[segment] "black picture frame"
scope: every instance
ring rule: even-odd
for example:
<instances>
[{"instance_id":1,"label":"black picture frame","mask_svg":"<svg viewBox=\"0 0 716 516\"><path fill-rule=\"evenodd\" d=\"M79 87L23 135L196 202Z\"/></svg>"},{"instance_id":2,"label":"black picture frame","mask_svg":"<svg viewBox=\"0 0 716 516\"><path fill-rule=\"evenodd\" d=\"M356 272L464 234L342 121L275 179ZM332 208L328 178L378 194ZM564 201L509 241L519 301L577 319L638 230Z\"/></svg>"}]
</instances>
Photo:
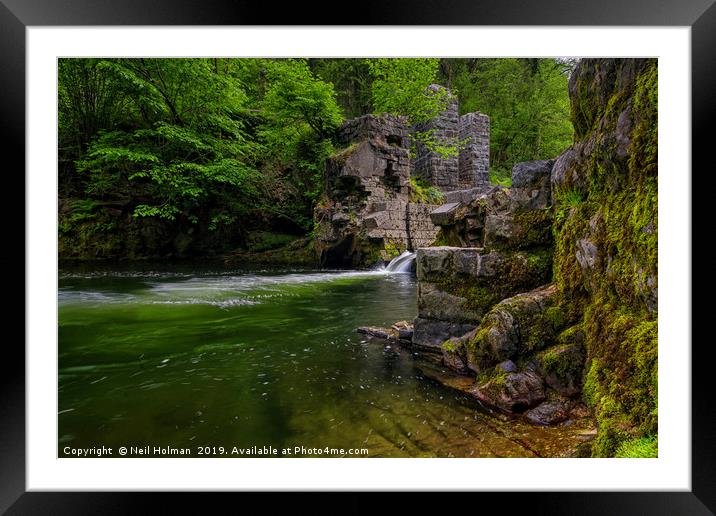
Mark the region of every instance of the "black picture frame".
<instances>
[{"instance_id":1,"label":"black picture frame","mask_svg":"<svg viewBox=\"0 0 716 516\"><path fill-rule=\"evenodd\" d=\"M427 0L393 3L366 1L349 9L350 16L336 6L334 19L317 21L317 10L302 2L270 5L254 2L223 0L68 0L61 2L49 0L0 0L0 67L3 87L0 96L4 154L21 158L15 170L24 170L25 128L25 31L28 26L197 25L342 25L349 21L351 25L522 25L691 26L692 116L692 155L694 166L709 163L707 154L714 141L713 118L716 113L716 7L713 0L606 0L576 3L565 0L526 2L519 0L459 1L440 4ZM692 490L688 492L659 492L509 493L509 503L504 500L506 493L471 493L470 508L494 501L510 510L523 507L531 512L554 514L713 514L716 510L716 424L713 415L710 350L713 346L707 336L683 343L685 351L692 347ZM147 499L159 497L167 513L174 507L185 511L191 508L184 494L41 492L25 492L25 353L15 339L6 339L5 361L0 398L0 510L9 514L118 514L147 512ZM714 176L710 165L699 179L699 188L692 188L692 235L711 235L707 219L699 216L698 206L708 206L711 190L702 181ZM704 274L692 287L692 322L709 321L710 303L696 303L713 289L712 274ZM341 512L362 512L374 505L369 496L351 493L352 501L343 501ZM706 252L697 254L692 246L692 274L714 266L713 256ZM17 227L15 259L22 257L25 276L24 227L11 220ZM24 198L24 180L15 173L14 197ZM422 496L415 496L405 509L412 504L423 506ZM322 502L304 498L305 503L314 504ZM457 508L451 494L448 504ZM272 495L271 504L282 499ZM699 220L705 227L699 232Z\"/></svg>"}]
</instances>

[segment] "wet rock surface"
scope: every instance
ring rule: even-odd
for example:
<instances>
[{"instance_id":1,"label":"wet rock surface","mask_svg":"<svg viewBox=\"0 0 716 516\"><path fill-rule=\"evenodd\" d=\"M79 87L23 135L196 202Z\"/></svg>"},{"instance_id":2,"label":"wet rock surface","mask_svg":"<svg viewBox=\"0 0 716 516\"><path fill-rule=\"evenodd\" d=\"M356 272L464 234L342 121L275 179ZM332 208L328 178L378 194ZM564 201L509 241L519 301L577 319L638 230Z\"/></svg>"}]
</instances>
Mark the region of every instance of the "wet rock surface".
<instances>
[{"instance_id":1,"label":"wet rock surface","mask_svg":"<svg viewBox=\"0 0 716 516\"><path fill-rule=\"evenodd\" d=\"M542 402L546 398L543 379L533 372L524 371L499 375L483 384L473 387L471 393L482 402L490 406L498 408L506 412L521 412Z\"/></svg>"}]
</instances>

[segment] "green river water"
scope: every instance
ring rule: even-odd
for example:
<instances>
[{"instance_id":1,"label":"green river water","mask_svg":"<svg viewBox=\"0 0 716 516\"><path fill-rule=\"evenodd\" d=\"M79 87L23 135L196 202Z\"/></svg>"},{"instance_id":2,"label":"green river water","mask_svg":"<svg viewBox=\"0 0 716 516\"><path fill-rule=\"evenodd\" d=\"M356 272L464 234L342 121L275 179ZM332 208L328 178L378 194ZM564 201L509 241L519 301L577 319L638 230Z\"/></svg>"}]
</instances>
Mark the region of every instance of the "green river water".
<instances>
[{"instance_id":1,"label":"green river water","mask_svg":"<svg viewBox=\"0 0 716 516\"><path fill-rule=\"evenodd\" d=\"M577 429L569 427L541 428L487 412L466 396L427 379L421 374L421 362L407 350L401 351L355 332L356 326L385 326L399 320L412 320L416 313L416 280L411 274L391 274L380 271L223 270L175 269L160 271L60 271L58 349L58 457L68 456L66 448L113 447L113 457L120 446L188 448L194 458L202 451L225 456L260 456L264 450L305 447L299 456L342 456L324 452L326 448L365 448L369 457L527 457L564 455L580 441Z\"/></svg>"}]
</instances>

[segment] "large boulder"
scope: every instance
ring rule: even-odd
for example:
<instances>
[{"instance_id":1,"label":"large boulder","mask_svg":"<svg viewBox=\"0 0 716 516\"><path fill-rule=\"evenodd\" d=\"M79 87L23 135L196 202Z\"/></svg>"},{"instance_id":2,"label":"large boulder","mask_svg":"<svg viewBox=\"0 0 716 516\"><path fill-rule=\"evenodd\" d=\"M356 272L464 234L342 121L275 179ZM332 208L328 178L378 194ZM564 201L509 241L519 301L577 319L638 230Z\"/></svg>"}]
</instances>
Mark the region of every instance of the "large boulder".
<instances>
[{"instance_id":1,"label":"large boulder","mask_svg":"<svg viewBox=\"0 0 716 516\"><path fill-rule=\"evenodd\" d=\"M484 383L474 387L471 392L477 399L488 405L510 413L520 412L537 405L546 399L543 379L532 371L506 373L499 371L490 379Z\"/></svg>"},{"instance_id":2,"label":"large boulder","mask_svg":"<svg viewBox=\"0 0 716 516\"><path fill-rule=\"evenodd\" d=\"M557 291L553 284L505 299L493 307L482 319L479 327L465 343L468 366L472 371L479 372L491 368L497 363L510 359L514 360L523 359L555 343L557 335L565 322L564 315L560 307L555 304Z\"/></svg>"},{"instance_id":3,"label":"large boulder","mask_svg":"<svg viewBox=\"0 0 716 516\"><path fill-rule=\"evenodd\" d=\"M576 397L582 392L582 382L586 358L585 345L585 333L581 323L568 328L560 333L556 344L538 353L535 359L536 369L545 379L547 385L564 397Z\"/></svg>"},{"instance_id":4,"label":"large boulder","mask_svg":"<svg viewBox=\"0 0 716 516\"><path fill-rule=\"evenodd\" d=\"M554 160L539 160L535 161L524 162L515 164L512 171L512 187L511 189L512 197L517 206L524 210L539 210L544 209L551 204L551 186L550 181Z\"/></svg>"},{"instance_id":5,"label":"large boulder","mask_svg":"<svg viewBox=\"0 0 716 516\"><path fill-rule=\"evenodd\" d=\"M558 398L559 399L548 400L525 412L525 417L534 424L539 425L553 425L569 419L570 415L570 411L572 404L569 400Z\"/></svg>"}]
</instances>

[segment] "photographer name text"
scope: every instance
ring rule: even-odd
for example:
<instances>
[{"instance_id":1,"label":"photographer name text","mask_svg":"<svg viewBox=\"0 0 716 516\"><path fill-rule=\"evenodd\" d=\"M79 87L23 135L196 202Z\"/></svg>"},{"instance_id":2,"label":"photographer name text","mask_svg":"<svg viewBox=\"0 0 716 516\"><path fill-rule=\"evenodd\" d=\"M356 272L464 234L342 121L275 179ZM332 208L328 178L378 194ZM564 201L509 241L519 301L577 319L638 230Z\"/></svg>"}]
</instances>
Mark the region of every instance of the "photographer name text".
<instances>
[{"instance_id":1,"label":"photographer name text","mask_svg":"<svg viewBox=\"0 0 716 516\"><path fill-rule=\"evenodd\" d=\"M120 456L139 457L198 457L202 456L211 457L227 456L264 457L305 457L328 456L336 457L359 456L369 456L368 448L352 448L318 447L295 446L283 448L278 448L271 446L234 447L212 446L178 447L144 445L146 446L92 447L87 448L66 446L61 449L62 457L87 458L114 457Z\"/></svg>"}]
</instances>

